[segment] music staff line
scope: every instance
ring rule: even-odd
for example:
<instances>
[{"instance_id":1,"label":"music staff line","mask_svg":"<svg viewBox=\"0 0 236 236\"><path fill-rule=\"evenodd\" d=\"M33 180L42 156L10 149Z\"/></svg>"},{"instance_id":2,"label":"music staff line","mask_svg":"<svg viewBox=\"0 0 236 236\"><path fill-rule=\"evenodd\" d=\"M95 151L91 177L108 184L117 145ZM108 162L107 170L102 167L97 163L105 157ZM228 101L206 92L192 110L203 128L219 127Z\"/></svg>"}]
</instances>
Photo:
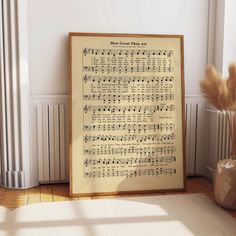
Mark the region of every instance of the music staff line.
<instances>
[{"instance_id":1,"label":"music staff line","mask_svg":"<svg viewBox=\"0 0 236 236\"><path fill-rule=\"evenodd\" d=\"M133 83L131 82L138 83L163 83L174 82L174 77L172 76L131 76L93 76L85 75L84 74L83 79L85 83L89 82L98 83L116 83L114 84L121 83Z\"/></svg>"},{"instance_id":2,"label":"music staff line","mask_svg":"<svg viewBox=\"0 0 236 236\"><path fill-rule=\"evenodd\" d=\"M113 94L115 95L110 94L106 95L107 94L100 94L98 95L94 94L88 95L84 95L83 98L86 101L101 101L110 103L113 102L118 102L125 101L129 102L131 101L135 102L136 101L141 102L150 101L154 102L155 101L165 101L170 100L170 101L174 100L174 94L170 93L166 93L168 94L150 94L152 95L144 94L137 94L127 95L123 95ZM163 108L165 106L163 105L159 105ZM173 106L174 105L171 105L171 109ZM167 108L170 106L166 106ZM169 109L166 110L169 111ZM161 109L164 110L166 109Z\"/></svg>"},{"instance_id":3,"label":"music staff line","mask_svg":"<svg viewBox=\"0 0 236 236\"><path fill-rule=\"evenodd\" d=\"M159 155L166 154L174 154L176 150L174 146L156 147L140 147L130 146L132 147L124 148L110 148L112 147L104 148L98 148L84 149L84 154L87 155L115 155L120 154L118 155L137 154L144 155L157 154L161 154Z\"/></svg>"},{"instance_id":4,"label":"music staff line","mask_svg":"<svg viewBox=\"0 0 236 236\"><path fill-rule=\"evenodd\" d=\"M151 113L153 114L159 111L174 111L175 106L172 104L170 105L150 105L132 106L99 106L85 105L83 109L84 111L84 113L92 112L93 113L99 112L120 113L141 112L143 113L141 114Z\"/></svg>"},{"instance_id":5,"label":"music staff line","mask_svg":"<svg viewBox=\"0 0 236 236\"><path fill-rule=\"evenodd\" d=\"M175 138L175 134L163 135L159 135L155 134L157 135L103 135L91 136L87 135L84 137L84 141L85 143L92 142L100 142L98 141L107 142L124 142L129 141L127 142L133 141L137 141L135 142L142 143L147 141L154 142L173 141Z\"/></svg>"},{"instance_id":6,"label":"music staff line","mask_svg":"<svg viewBox=\"0 0 236 236\"><path fill-rule=\"evenodd\" d=\"M103 165L127 165L146 164L152 164L167 163L171 163L176 161L176 157L174 156L169 156L165 157L158 157L152 158L154 157L142 158L132 158L134 157L128 158L113 158L109 159L105 158L94 158L90 159L86 158L84 161L84 165L85 167Z\"/></svg>"},{"instance_id":7,"label":"music staff line","mask_svg":"<svg viewBox=\"0 0 236 236\"><path fill-rule=\"evenodd\" d=\"M139 132L143 131L144 133L151 130L155 132L156 131L164 131L168 132L169 131L173 131L175 128L175 123L160 123L156 124L107 124L89 125L84 125L84 131L117 131L115 130L123 131L121 130L125 131L132 132L130 131L137 132L135 131Z\"/></svg>"},{"instance_id":8,"label":"music staff line","mask_svg":"<svg viewBox=\"0 0 236 236\"><path fill-rule=\"evenodd\" d=\"M168 175L170 176L177 173L175 168L145 168L147 169L128 170L116 170L112 169L112 170L109 169L105 170L85 171L84 173L84 177L87 178L92 178L111 177L128 177L133 178L131 177L146 176L154 176L158 177L160 175Z\"/></svg>"},{"instance_id":9,"label":"music staff line","mask_svg":"<svg viewBox=\"0 0 236 236\"><path fill-rule=\"evenodd\" d=\"M91 55L98 55L117 56L122 56L120 55L127 56L149 56L147 57L154 56L164 56L171 57L173 54L173 50L150 50L132 49L99 49L87 48L83 48L83 50L82 51L84 56Z\"/></svg>"},{"instance_id":10,"label":"music staff line","mask_svg":"<svg viewBox=\"0 0 236 236\"><path fill-rule=\"evenodd\" d=\"M170 66L112 66L108 65L106 66L100 65L98 66L83 66L82 69L83 72L87 72L102 73L109 73L107 74L114 73L120 73L118 74L125 73L132 73L137 72L135 73L144 72L168 73L170 73L174 72L174 67Z\"/></svg>"}]
</instances>

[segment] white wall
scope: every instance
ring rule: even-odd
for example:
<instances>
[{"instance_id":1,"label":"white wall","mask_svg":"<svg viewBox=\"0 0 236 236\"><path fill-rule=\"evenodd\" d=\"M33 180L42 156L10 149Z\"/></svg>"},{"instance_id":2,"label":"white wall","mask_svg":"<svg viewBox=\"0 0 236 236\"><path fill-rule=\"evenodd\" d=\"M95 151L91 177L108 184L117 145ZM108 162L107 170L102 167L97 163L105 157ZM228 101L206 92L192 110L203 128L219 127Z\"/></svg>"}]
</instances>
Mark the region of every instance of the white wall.
<instances>
[{"instance_id":1,"label":"white wall","mask_svg":"<svg viewBox=\"0 0 236 236\"><path fill-rule=\"evenodd\" d=\"M236 63L236 26L235 28L236 16L235 12L236 6L236 0L216 0L216 22L215 47L214 64L219 71L224 77L228 77L228 65L231 63Z\"/></svg>"},{"instance_id":2,"label":"white wall","mask_svg":"<svg viewBox=\"0 0 236 236\"><path fill-rule=\"evenodd\" d=\"M67 94L68 89L67 84L68 73L67 72L68 65L67 58L67 35L69 31L88 32L150 33L159 34L184 34L185 38L185 69L186 93L190 95L199 94L198 83L203 78L207 57L208 33L208 0L118 0L32 0L28 0L29 8L29 29L30 51L30 70L31 84L30 86L32 95L44 95Z\"/></svg>"},{"instance_id":3,"label":"white wall","mask_svg":"<svg viewBox=\"0 0 236 236\"><path fill-rule=\"evenodd\" d=\"M223 73L226 77L228 74L228 65L231 63L236 63L236 26L235 28L236 20L236 1L234 0L225 0L225 11L224 30L224 37L223 56Z\"/></svg>"},{"instance_id":4,"label":"white wall","mask_svg":"<svg viewBox=\"0 0 236 236\"><path fill-rule=\"evenodd\" d=\"M214 38L215 36L215 42L214 65L221 74L223 71L223 57L224 37L225 19L225 0L216 0L216 18L215 29L215 33Z\"/></svg>"}]
</instances>

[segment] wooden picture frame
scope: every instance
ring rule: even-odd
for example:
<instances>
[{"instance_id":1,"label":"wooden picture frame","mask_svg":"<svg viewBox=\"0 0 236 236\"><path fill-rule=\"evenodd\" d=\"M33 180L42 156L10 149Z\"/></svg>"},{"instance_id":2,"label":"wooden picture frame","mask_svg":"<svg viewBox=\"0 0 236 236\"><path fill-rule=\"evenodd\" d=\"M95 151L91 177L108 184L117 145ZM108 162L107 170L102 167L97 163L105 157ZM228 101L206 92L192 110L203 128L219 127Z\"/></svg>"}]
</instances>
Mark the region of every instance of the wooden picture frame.
<instances>
[{"instance_id":1,"label":"wooden picture frame","mask_svg":"<svg viewBox=\"0 0 236 236\"><path fill-rule=\"evenodd\" d=\"M73 33L69 33L69 142L70 172L70 195L79 197L127 194L152 193L168 191L185 191L186 180L185 161L185 119L184 74L184 40L182 35L122 34Z\"/></svg>"}]
</instances>

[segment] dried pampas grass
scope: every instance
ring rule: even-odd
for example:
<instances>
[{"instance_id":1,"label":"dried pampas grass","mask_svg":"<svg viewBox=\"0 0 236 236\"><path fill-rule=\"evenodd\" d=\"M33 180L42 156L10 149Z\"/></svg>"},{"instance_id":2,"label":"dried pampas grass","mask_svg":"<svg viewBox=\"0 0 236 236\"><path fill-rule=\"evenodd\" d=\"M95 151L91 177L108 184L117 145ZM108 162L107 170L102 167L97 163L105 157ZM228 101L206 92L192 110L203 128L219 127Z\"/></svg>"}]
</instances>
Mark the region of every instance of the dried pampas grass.
<instances>
[{"instance_id":1,"label":"dried pampas grass","mask_svg":"<svg viewBox=\"0 0 236 236\"><path fill-rule=\"evenodd\" d=\"M221 111L226 110L236 111L236 64L231 64L228 69L229 73L229 76L227 80L222 79L221 75L219 74L213 66L209 65L207 66L206 71L205 79L200 82L200 87L202 92L210 104L211 104Z\"/></svg>"}]
</instances>

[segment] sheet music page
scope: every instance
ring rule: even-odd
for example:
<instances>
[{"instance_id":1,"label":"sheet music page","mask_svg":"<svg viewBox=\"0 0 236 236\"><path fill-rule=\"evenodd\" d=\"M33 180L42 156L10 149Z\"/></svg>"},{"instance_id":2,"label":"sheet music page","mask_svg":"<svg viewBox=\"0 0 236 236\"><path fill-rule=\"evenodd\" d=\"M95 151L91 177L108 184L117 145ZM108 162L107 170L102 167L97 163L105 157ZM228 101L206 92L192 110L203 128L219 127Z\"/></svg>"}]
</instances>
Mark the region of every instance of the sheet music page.
<instances>
[{"instance_id":1,"label":"sheet music page","mask_svg":"<svg viewBox=\"0 0 236 236\"><path fill-rule=\"evenodd\" d=\"M181 68L181 59L180 38L126 37L111 37L80 36L72 38L71 44L72 50L72 133L72 188L74 193L96 193L109 192L172 189L183 188L184 184L183 175L182 111Z\"/></svg>"}]
</instances>

